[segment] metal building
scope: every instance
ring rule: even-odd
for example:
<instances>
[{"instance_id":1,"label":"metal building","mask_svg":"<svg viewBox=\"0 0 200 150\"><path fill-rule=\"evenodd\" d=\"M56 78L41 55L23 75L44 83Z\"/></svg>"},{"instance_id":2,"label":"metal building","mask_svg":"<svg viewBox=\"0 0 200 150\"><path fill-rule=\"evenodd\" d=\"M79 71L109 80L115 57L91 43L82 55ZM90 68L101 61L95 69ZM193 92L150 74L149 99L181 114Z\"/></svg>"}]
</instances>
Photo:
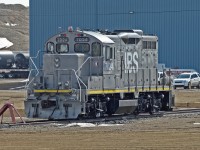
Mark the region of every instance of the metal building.
<instances>
[{"instance_id":1,"label":"metal building","mask_svg":"<svg viewBox=\"0 0 200 150\"><path fill-rule=\"evenodd\" d=\"M38 50L44 51L44 42L51 36L61 31L66 30L68 26L78 27L82 29L106 29L110 30L119 29L140 29L144 31L144 33L156 34L159 38L159 63L164 63L167 67L178 68L191 68L200 71L200 58L199 60L200 52L200 0L30 0L30 53L32 57L36 55ZM37 66L42 62L36 61Z\"/></svg>"}]
</instances>

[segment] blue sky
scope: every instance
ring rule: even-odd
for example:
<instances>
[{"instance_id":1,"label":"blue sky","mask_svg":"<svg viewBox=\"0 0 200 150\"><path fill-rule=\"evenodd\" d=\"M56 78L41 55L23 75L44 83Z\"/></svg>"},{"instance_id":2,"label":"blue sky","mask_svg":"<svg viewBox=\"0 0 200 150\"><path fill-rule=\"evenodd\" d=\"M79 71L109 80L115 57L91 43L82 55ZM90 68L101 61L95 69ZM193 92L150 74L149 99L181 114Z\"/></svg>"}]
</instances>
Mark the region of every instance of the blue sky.
<instances>
[{"instance_id":1,"label":"blue sky","mask_svg":"<svg viewBox=\"0 0 200 150\"><path fill-rule=\"evenodd\" d=\"M29 6L29 0L0 0L0 3L11 4L21 4L25 6Z\"/></svg>"}]
</instances>

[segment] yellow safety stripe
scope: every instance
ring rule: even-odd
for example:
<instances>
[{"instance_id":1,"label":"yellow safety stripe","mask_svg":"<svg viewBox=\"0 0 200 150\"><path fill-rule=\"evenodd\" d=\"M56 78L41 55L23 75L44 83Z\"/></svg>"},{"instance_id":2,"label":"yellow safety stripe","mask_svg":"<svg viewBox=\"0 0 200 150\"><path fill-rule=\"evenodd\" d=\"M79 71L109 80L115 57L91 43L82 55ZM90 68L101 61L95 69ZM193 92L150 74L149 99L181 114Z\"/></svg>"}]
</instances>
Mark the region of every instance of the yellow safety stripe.
<instances>
[{"instance_id":1,"label":"yellow safety stripe","mask_svg":"<svg viewBox=\"0 0 200 150\"><path fill-rule=\"evenodd\" d=\"M127 89L122 89L124 90L120 89L113 89L97 90L88 90L88 92L86 92L90 95L97 94L106 94L119 93L123 93L136 92L135 88L130 88L129 90ZM163 87L165 88L160 87L159 88L155 89L157 88L149 88L151 89L147 88L143 88L145 89L139 88L136 90L139 92L146 92L161 91L168 91L171 89L168 87Z\"/></svg>"},{"instance_id":2,"label":"yellow safety stripe","mask_svg":"<svg viewBox=\"0 0 200 150\"><path fill-rule=\"evenodd\" d=\"M119 93L123 93L136 92L135 88L131 88L129 89L111 89L97 90L91 89L87 90L87 94L89 95L100 94L106 94ZM47 89L37 89L39 90L34 90L35 93L70 93L73 91L71 90L63 90ZM168 87L163 87L165 88L159 87L157 89L155 88L150 88L150 89L146 87L144 89L140 88L137 88L137 92L146 92L161 91L168 91L171 89Z\"/></svg>"},{"instance_id":3,"label":"yellow safety stripe","mask_svg":"<svg viewBox=\"0 0 200 150\"><path fill-rule=\"evenodd\" d=\"M45 89L42 89L38 90L34 90L35 93L70 93L73 91L71 90L59 90Z\"/></svg>"}]
</instances>

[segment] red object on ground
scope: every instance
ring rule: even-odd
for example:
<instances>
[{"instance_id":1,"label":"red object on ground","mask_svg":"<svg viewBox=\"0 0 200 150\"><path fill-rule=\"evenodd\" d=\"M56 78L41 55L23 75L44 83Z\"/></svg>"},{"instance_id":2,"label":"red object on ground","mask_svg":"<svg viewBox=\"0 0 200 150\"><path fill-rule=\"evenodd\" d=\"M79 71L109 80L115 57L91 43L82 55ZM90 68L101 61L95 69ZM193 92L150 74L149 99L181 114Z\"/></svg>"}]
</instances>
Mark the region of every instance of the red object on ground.
<instances>
[{"instance_id":1,"label":"red object on ground","mask_svg":"<svg viewBox=\"0 0 200 150\"><path fill-rule=\"evenodd\" d=\"M18 118L19 116L21 120L24 124L25 122L22 118L19 113L15 108L12 103L8 102L6 102L6 103L0 110L0 118L2 115L1 121L1 125L2 123L4 111L5 112L8 108L10 112L10 116L11 118L13 123L16 124L16 118L15 120L14 110L15 112L18 116Z\"/></svg>"}]
</instances>

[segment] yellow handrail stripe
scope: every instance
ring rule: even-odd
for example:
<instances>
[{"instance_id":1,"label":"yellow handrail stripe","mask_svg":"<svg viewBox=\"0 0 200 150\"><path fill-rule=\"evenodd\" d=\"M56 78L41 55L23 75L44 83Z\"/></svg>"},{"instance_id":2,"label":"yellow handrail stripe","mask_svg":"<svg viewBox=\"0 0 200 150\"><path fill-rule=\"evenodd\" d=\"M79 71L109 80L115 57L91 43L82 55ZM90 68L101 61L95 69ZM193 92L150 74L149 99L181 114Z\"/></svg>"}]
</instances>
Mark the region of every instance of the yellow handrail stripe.
<instances>
[{"instance_id":1,"label":"yellow handrail stripe","mask_svg":"<svg viewBox=\"0 0 200 150\"><path fill-rule=\"evenodd\" d=\"M73 91L71 90L61 90L47 89L40 89L38 90L34 90L35 93L58 93L56 92L61 93L69 93Z\"/></svg>"}]
</instances>

